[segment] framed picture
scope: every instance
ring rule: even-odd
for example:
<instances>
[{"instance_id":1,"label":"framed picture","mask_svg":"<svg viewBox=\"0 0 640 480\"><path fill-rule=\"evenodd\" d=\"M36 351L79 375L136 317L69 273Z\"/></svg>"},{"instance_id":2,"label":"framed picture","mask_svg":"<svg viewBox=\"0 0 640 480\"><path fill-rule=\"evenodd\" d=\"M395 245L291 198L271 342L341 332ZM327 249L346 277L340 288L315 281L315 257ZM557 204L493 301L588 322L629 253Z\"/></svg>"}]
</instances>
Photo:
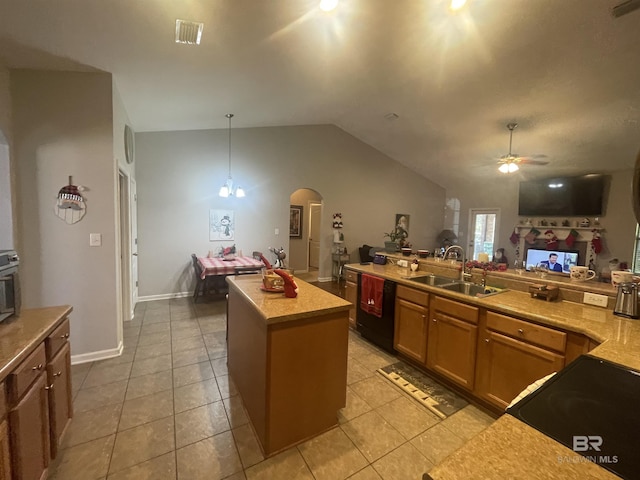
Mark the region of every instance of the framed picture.
<instances>
[{"instance_id":1,"label":"framed picture","mask_svg":"<svg viewBox=\"0 0 640 480\"><path fill-rule=\"evenodd\" d=\"M303 206L295 205L290 205L290 238L302 238L302 228L303 210Z\"/></svg>"},{"instance_id":2,"label":"framed picture","mask_svg":"<svg viewBox=\"0 0 640 480\"><path fill-rule=\"evenodd\" d=\"M230 240L234 240L235 228L234 212L231 210L215 210L211 209L209 218L210 230L210 241Z\"/></svg>"}]
</instances>

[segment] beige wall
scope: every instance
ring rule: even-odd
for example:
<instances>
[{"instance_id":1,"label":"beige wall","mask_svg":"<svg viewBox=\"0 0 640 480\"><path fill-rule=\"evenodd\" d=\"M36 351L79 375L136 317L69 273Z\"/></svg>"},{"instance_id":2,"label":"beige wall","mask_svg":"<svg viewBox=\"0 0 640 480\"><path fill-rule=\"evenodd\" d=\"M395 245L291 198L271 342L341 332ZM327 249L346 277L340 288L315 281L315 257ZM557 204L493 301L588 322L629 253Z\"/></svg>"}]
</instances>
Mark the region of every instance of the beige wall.
<instances>
[{"instance_id":1,"label":"beige wall","mask_svg":"<svg viewBox=\"0 0 640 480\"><path fill-rule=\"evenodd\" d=\"M383 233L393 228L396 213L411 214L410 238L417 248L431 247L442 227L444 203L444 189L413 172L333 125L233 129L232 175L246 190L247 198L219 198L217 192L227 176L227 130L140 133L136 135L137 161L140 296L163 295L191 291L193 280L190 253L205 254L217 243L208 241L208 209L227 208L234 210L236 225L236 246L246 252L257 250L268 252L268 246L283 246L288 255L290 251L288 232L290 194L299 188L313 189L323 197L321 252L319 278L331 276L332 212L343 212L345 244L350 252L362 244L383 245Z\"/></svg>"},{"instance_id":2,"label":"beige wall","mask_svg":"<svg viewBox=\"0 0 640 480\"><path fill-rule=\"evenodd\" d=\"M12 212L12 185L14 181L12 173L10 153L11 137L11 104L9 82L9 72L0 62L0 249L10 249L14 247L14 218Z\"/></svg>"},{"instance_id":3,"label":"beige wall","mask_svg":"<svg viewBox=\"0 0 640 480\"><path fill-rule=\"evenodd\" d=\"M13 105L14 157L17 165L19 250L21 254L23 304L26 308L52 305L69 304L74 308L71 321L72 337L72 352L75 358L93 352L115 352L119 346L118 327L119 312L117 307L115 179L112 87L111 74L11 70L11 90ZM74 184L86 186L87 213L81 221L69 226L54 214L55 199L60 188L67 184L69 174L73 176ZM89 247L89 233L102 233L102 247Z\"/></svg>"}]
</instances>

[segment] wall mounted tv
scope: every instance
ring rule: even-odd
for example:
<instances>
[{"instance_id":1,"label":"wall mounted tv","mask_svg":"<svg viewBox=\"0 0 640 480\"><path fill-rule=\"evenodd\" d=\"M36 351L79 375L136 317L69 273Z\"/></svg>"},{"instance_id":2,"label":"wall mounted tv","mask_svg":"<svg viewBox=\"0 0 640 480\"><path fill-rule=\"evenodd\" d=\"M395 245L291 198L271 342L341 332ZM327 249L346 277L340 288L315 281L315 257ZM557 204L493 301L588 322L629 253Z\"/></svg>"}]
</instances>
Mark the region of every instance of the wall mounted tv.
<instances>
[{"instance_id":1,"label":"wall mounted tv","mask_svg":"<svg viewBox=\"0 0 640 480\"><path fill-rule=\"evenodd\" d=\"M574 177L557 177L520 182L519 193L519 216L598 216L604 214L605 189L608 183L608 176L596 174Z\"/></svg>"}]
</instances>

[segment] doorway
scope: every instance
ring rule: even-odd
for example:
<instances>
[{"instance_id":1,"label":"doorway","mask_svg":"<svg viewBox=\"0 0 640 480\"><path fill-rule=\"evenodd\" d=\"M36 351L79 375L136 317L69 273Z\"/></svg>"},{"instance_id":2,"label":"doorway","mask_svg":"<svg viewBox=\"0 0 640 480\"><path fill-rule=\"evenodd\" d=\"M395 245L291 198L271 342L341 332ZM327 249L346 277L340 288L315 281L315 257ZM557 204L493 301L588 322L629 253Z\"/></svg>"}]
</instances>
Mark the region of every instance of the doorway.
<instances>
[{"instance_id":1,"label":"doorway","mask_svg":"<svg viewBox=\"0 0 640 480\"><path fill-rule=\"evenodd\" d=\"M320 259L321 210L322 204L313 202L310 202L309 207L310 214L309 215L309 243L308 266L309 271L313 270L317 271L319 269Z\"/></svg>"},{"instance_id":2,"label":"doorway","mask_svg":"<svg viewBox=\"0 0 640 480\"><path fill-rule=\"evenodd\" d=\"M499 225L500 209L470 209L468 257L472 260L478 260L479 253L486 253L490 261L496 249L497 234L499 230Z\"/></svg>"},{"instance_id":3,"label":"doorway","mask_svg":"<svg viewBox=\"0 0 640 480\"><path fill-rule=\"evenodd\" d=\"M119 209L120 253L121 290L122 318L126 321L133 319L134 311L138 296L137 266L137 250L136 205L135 182L124 171L120 170L119 175L118 187Z\"/></svg>"}]
</instances>

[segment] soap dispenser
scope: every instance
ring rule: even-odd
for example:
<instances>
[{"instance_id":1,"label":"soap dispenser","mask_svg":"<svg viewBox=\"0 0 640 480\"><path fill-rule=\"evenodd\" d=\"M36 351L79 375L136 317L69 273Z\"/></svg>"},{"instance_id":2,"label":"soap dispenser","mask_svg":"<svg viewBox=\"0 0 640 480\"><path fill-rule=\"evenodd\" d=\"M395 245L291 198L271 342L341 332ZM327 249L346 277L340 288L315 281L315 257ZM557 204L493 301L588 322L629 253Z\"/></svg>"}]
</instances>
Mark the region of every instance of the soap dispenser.
<instances>
[{"instance_id":1,"label":"soap dispenser","mask_svg":"<svg viewBox=\"0 0 640 480\"><path fill-rule=\"evenodd\" d=\"M638 310L638 284L631 282L619 283L614 311L614 314L628 318L637 319L640 317Z\"/></svg>"}]
</instances>

